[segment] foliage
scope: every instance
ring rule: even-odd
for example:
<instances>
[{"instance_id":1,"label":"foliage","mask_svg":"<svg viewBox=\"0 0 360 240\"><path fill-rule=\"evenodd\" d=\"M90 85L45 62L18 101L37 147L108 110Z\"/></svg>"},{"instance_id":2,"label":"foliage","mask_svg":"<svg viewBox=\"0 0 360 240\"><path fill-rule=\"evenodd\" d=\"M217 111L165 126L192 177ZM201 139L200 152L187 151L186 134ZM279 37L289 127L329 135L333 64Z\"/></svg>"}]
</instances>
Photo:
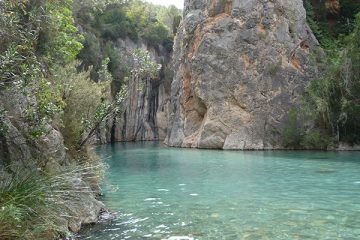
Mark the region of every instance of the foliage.
<instances>
[{"instance_id":1,"label":"foliage","mask_svg":"<svg viewBox=\"0 0 360 240\"><path fill-rule=\"evenodd\" d=\"M115 40L118 38L123 38L128 37L134 41L136 41L140 38L146 40L148 44L155 46L159 45L171 35L170 33L173 23L173 18L179 14L179 10L174 7L169 7L169 8L157 6L134 0L135 1L130 1L126 4L110 4L104 11L96 13L96 23L94 26L100 31L102 36L106 39Z\"/></svg>"},{"instance_id":2,"label":"foliage","mask_svg":"<svg viewBox=\"0 0 360 240\"><path fill-rule=\"evenodd\" d=\"M21 20L28 15L24 11L29 1L0 1L0 30L0 42L0 87L8 86L11 84L15 84L18 86L23 86L37 79L42 73L41 65L35 53L34 45L36 44L39 28L37 25L38 17L32 15L28 17L27 21L30 29L24 28Z\"/></svg>"},{"instance_id":3,"label":"foliage","mask_svg":"<svg viewBox=\"0 0 360 240\"><path fill-rule=\"evenodd\" d=\"M65 103L61 98L58 91L55 90L51 84L51 82L43 78L36 83L37 84L26 88L31 90L29 91L25 91L25 93L30 100L35 95L36 101L29 100L27 103L28 105L26 111L26 120L30 127L28 135L34 139L38 139L46 133L46 124L54 117L58 114L61 113L65 105Z\"/></svg>"},{"instance_id":4,"label":"foliage","mask_svg":"<svg viewBox=\"0 0 360 240\"><path fill-rule=\"evenodd\" d=\"M129 63L126 62L126 55L125 57L121 51L116 50L114 44L111 42L107 42L105 45L104 53L110 60L108 64L108 69L111 74L112 74L113 78L113 80L119 83L121 83L124 77L128 75L130 70L128 69L130 68ZM117 88L115 89L119 89L121 88Z\"/></svg>"},{"instance_id":5,"label":"foliage","mask_svg":"<svg viewBox=\"0 0 360 240\"><path fill-rule=\"evenodd\" d=\"M299 116L298 112L295 108L291 108L288 113L288 119L285 125L280 132L282 138L283 146L287 148L298 149L309 149L326 150L328 147L333 146L333 142L332 138L328 135L326 131L320 131L319 129L306 127L305 124L308 119L307 113L303 112L301 116ZM301 110L306 112L306 107Z\"/></svg>"},{"instance_id":6,"label":"foliage","mask_svg":"<svg viewBox=\"0 0 360 240\"><path fill-rule=\"evenodd\" d=\"M73 0L62 0L60 1L46 1L44 8L46 12L43 20L46 24L42 28L38 40L38 50L46 57L50 59L46 60L51 63L67 63L75 59L75 58L83 46L80 41L83 41L83 36L79 34L74 22L72 11Z\"/></svg>"},{"instance_id":7,"label":"foliage","mask_svg":"<svg viewBox=\"0 0 360 240\"><path fill-rule=\"evenodd\" d=\"M281 133L283 144L285 147L290 148L295 148L299 147L302 135L302 131L300 128L298 121L298 113L296 109L293 108L289 110L288 115L288 119L285 125L282 129Z\"/></svg>"},{"instance_id":8,"label":"foliage","mask_svg":"<svg viewBox=\"0 0 360 240\"><path fill-rule=\"evenodd\" d=\"M83 30L84 40L84 47L78 56L82 63L78 69L87 70L92 66L90 75L93 80L98 81L99 76L98 72L101 67L101 63L102 59L109 58L108 69L113 78L112 87L112 92L114 97L124 83L124 79L130 75L130 71L133 67L131 57L131 53L126 51L119 45L118 38L124 39L128 38L136 43L144 43L153 48L158 49L164 48L169 53L172 51L174 34L173 29L177 28L181 20L181 11L173 6L167 7L154 5L145 1L135 0L129 0L123 1L119 0L99 1L103 3L94 7L94 1L89 3L83 0L74 0L75 10L74 15L77 22Z\"/></svg>"},{"instance_id":9,"label":"foliage","mask_svg":"<svg viewBox=\"0 0 360 240\"><path fill-rule=\"evenodd\" d=\"M330 40L336 39L339 35L346 35L350 34L353 30L355 26L355 16L360 10L360 1L346 0L337 1L338 3L334 4L335 8L329 8L329 4L326 2L337 2L335 1L318 1L304 0L304 6L307 12L308 22L317 37L320 41L324 39L324 37Z\"/></svg>"},{"instance_id":10,"label":"foliage","mask_svg":"<svg viewBox=\"0 0 360 240\"><path fill-rule=\"evenodd\" d=\"M14 118L19 122L27 121L28 128L20 130L27 134L26 143L29 147L35 138L40 138L55 120L61 116L64 121L64 129L70 132L71 137L81 134L83 127L81 120L77 114L84 118L89 116L103 103L102 98L107 90L102 90L109 81L110 75L107 71L108 60L99 66L102 83L95 83L89 80L88 73L78 73L73 64L69 64L76 56L82 47L80 42L82 38L74 24L71 0L44 1L22 0L13 0L9 1L0 1L0 94L4 91L10 91L20 98L15 100L28 106L23 111L25 115L17 116L6 116L8 109L0 109L0 136L8 129L7 122ZM21 174L15 175L10 181L0 181L0 239L52 239L59 237L59 233L67 234L68 230L58 228L67 224L59 218L65 215L71 218L72 212L67 207L72 203L81 201L78 192L93 193L85 187L77 188L72 183L73 178L85 178L96 174L90 170L96 162L86 150L85 145L82 149L71 155L77 162L62 173L52 176L44 172L32 172L25 175L21 169ZM78 166L79 162L89 164L80 170ZM67 144L74 139L66 138Z\"/></svg>"},{"instance_id":11,"label":"foliage","mask_svg":"<svg viewBox=\"0 0 360 240\"><path fill-rule=\"evenodd\" d=\"M83 186L74 187L73 179L76 175L85 179L90 178L89 181L94 177L89 172L97 172L97 166L92 167L84 165L82 166L72 166L55 175L49 175L43 172L39 172L19 173L10 179L0 182L0 239L8 240L21 239L56 239L59 235L66 236L71 235L66 228L59 228L62 222L61 218L71 218L73 214L69 206L73 206L77 204L81 204L81 197L79 197L79 191L89 194L93 192L89 187Z\"/></svg>"},{"instance_id":12,"label":"foliage","mask_svg":"<svg viewBox=\"0 0 360 240\"><path fill-rule=\"evenodd\" d=\"M79 41L83 39L74 25L74 20L72 16L72 0L47 1L43 2L41 1L35 2L28 0L18 0L14 1L0 1L0 10L2 13L0 19L0 29L5 30L0 32L1 38L1 52L10 52L9 56L14 56L13 60L22 61L29 61L45 63L49 66L54 63L63 63L68 62L75 58L82 46Z\"/></svg>"},{"instance_id":13,"label":"foliage","mask_svg":"<svg viewBox=\"0 0 360 240\"><path fill-rule=\"evenodd\" d=\"M336 45L335 40L336 40L331 34L330 30L327 25L326 16L324 15L326 11L325 9L325 5L319 3L315 5L313 3L311 0L305 0L304 2L304 6L306 10L307 16L307 21L312 31L320 43L322 47L325 47L325 49L330 48L336 49Z\"/></svg>"},{"instance_id":14,"label":"foliage","mask_svg":"<svg viewBox=\"0 0 360 240\"><path fill-rule=\"evenodd\" d=\"M98 71L99 77L99 82L110 82L112 81L112 77L109 71L108 70L108 65L110 61L110 59L109 58L105 58L102 62L100 70Z\"/></svg>"},{"instance_id":15,"label":"foliage","mask_svg":"<svg viewBox=\"0 0 360 240\"><path fill-rule=\"evenodd\" d=\"M64 137L65 143L70 150L77 150L82 147L93 135L100 125L108 116L117 111L123 100L123 96L124 92L119 93L115 100L111 100L110 89L111 76L107 70L107 63L110 59L105 59L103 62L103 67L100 71L100 77L101 81L95 82L90 79L90 71L77 72L76 68L80 64L75 62L60 69L58 69L58 73L56 76L56 81L62 90L61 94L66 105L62 116L63 126L61 130Z\"/></svg>"},{"instance_id":16,"label":"foliage","mask_svg":"<svg viewBox=\"0 0 360 240\"><path fill-rule=\"evenodd\" d=\"M148 51L144 51L143 49L135 49L133 53L134 61L134 67L132 71L131 71L133 75L137 78L137 77L142 78L156 78L158 75L160 68L161 70L161 65L152 60L150 55Z\"/></svg>"},{"instance_id":17,"label":"foliage","mask_svg":"<svg viewBox=\"0 0 360 240\"><path fill-rule=\"evenodd\" d=\"M59 68L55 77L55 81L62 90L61 95L66 105L62 116L63 126L61 130L64 137L65 143L70 150L76 148L78 143L81 139L87 123L93 116L96 111L102 104L102 99L105 97L109 82L101 82L97 83L91 80L90 79L90 71L81 72L77 72L76 68L80 63L74 63L67 65L63 68Z\"/></svg>"},{"instance_id":18,"label":"foliage","mask_svg":"<svg viewBox=\"0 0 360 240\"><path fill-rule=\"evenodd\" d=\"M332 141L330 137L325 133L321 132L317 130L314 130L304 135L302 139L300 144L303 148L308 149L318 149L325 150L330 146L332 145Z\"/></svg>"},{"instance_id":19,"label":"foliage","mask_svg":"<svg viewBox=\"0 0 360 240\"><path fill-rule=\"evenodd\" d=\"M120 8L109 8L109 9L99 15L97 21L99 26L98 27L100 30L103 38L113 40L120 38L124 38L128 36L130 38L135 41L138 39L138 33L136 30L136 26L134 22L127 15L124 9Z\"/></svg>"},{"instance_id":20,"label":"foliage","mask_svg":"<svg viewBox=\"0 0 360 240\"><path fill-rule=\"evenodd\" d=\"M103 47L101 42L99 38L98 38L93 34L89 32L86 32L83 34L85 39L83 43L84 47L79 53L77 57L77 58L82 60L80 67L79 65L79 69L84 70L88 70L91 65L91 78L95 80L99 79L98 78L98 74L97 72L101 66L101 62L103 58L104 53L103 52Z\"/></svg>"},{"instance_id":21,"label":"foliage","mask_svg":"<svg viewBox=\"0 0 360 240\"><path fill-rule=\"evenodd\" d=\"M74 3L74 12L77 13L78 13L80 9L84 8L84 7L90 10L97 11L103 11L106 7L107 6L111 4L122 4L128 1L129 0L75 0Z\"/></svg>"},{"instance_id":22,"label":"foliage","mask_svg":"<svg viewBox=\"0 0 360 240\"><path fill-rule=\"evenodd\" d=\"M50 194L51 192L51 184L43 179L39 179L34 176L29 175L25 176L17 176L10 180L2 183L0 186L0 204L2 207L0 213L0 239L30 239L43 238L50 234L54 238L57 231L55 222L57 218L54 203ZM50 196L45 196L47 192Z\"/></svg>"},{"instance_id":23,"label":"foliage","mask_svg":"<svg viewBox=\"0 0 360 240\"><path fill-rule=\"evenodd\" d=\"M347 35L351 33L355 27L356 25L356 14L360 12L360 3L359 1L347 0L341 0L340 3L340 11L338 16L339 20L339 27L337 30L339 34L343 34Z\"/></svg>"},{"instance_id":24,"label":"foliage","mask_svg":"<svg viewBox=\"0 0 360 240\"><path fill-rule=\"evenodd\" d=\"M345 38L345 47L338 54L330 55L328 59L328 66L324 75L319 79L313 81L307 89L305 97L308 107L313 113L317 126L326 130L328 134L336 137L336 141L343 141L351 143L360 143L360 79L360 45L358 40L360 36L360 14L358 14L356 24L353 32L349 36Z\"/></svg>"},{"instance_id":25,"label":"foliage","mask_svg":"<svg viewBox=\"0 0 360 240\"><path fill-rule=\"evenodd\" d=\"M150 25L146 28L144 30L143 37L146 41L149 44L153 46L157 46L161 44L166 40L168 39L169 32L168 31L166 27L162 24L158 22L155 23Z\"/></svg>"},{"instance_id":26,"label":"foliage","mask_svg":"<svg viewBox=\"0 0 360 240\"><path fill-rule=\"evenodd\" d=\"M178 16L174 16L172 27L173 35L176 35L178 28L181 22L182 18L179 14Z\"/></svg>"},{"instance_id":27,"label":"foliage","mask_svg":"<svg viewBox=\"0 0 360 240\"><path fill-rule=\"evenodd\" d=\"M48 120L56 114L60 113L65 104L62 100L51 81L51 68L56 64L68 62L76 56L82 45L78 42L79 36L72 17L71 7L72 1L68 0L57 1L35 2L27 0L17 1L2 1L0 4L0 10L2 13L0 19L0 29L6 29L6 32L0 32L0 37L2 45L0 55L0 87L11 88L29 99L26 111L27 119L31 128L28 136L37 138L41 136L45 130L44 126Z\"/></svg>"},{"instance_id":28,"label":"foliage","mask_svg":"<svg viewBox=\"0 0 360 240\"><path fill-rule=\"evenodd\" d=\"M165 7L161 6L157 12L157 20L162 23L167 27L169 31L171 31L173 35L175 35L177 31L177 29L180 23L181 19L181 11L174 6L172 5L168 7Z\"/></svg>"},{"instance_id":29,"label":"foliage","mask_svg":"<svg viewBox=\"0 0 360 240\"><path fill-rule=\"evenodd\" d=\"M360 140L359 120L360 108L358 97L360 93L359 82L359 76L360 62L359 57L360 49L358 41L359 37L360 19L356 12L360 11L360 2L344 0L340 2L340 7L337 12L328 12L323 2L316 2L307 0L303 2L307 12L309 24L327 54L325 73L310 84L306 91L304 108L310 112L315 122L316 126L323 135L334 136L336 142L343 141L350 143L358 143ZM312 134L306 141L309 145L313 145L313 141L317 138L317 134Z\"/></svg>"}]
</instances>

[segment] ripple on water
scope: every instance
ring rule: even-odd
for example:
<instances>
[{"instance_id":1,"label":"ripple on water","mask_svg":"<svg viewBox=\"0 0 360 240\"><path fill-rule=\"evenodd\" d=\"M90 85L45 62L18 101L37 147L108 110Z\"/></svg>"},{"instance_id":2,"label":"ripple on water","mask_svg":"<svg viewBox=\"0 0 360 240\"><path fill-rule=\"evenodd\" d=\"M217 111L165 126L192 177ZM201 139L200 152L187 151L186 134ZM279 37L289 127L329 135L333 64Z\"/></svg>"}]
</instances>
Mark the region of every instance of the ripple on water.
<instances>
[{"instance_id":1,"label":"ripple on water","mask_svg":"<svg viewBox=\"0 0 360 240\"><path fill-rule=\"evenodd\" d=\"M167 189L157 189L157 191L162 192L169 192L169 190Z\"/></svg>"},{"instance_id":2,"label":"ripple on water","mask_svg":"<svg viewBox=\"0 0 360 240\"><path fill-rule=\"evenodd\" d=\"M157 201L162 199L160 198L148 198L144 199L144 201Z\"/></svg>"}]
</instances>

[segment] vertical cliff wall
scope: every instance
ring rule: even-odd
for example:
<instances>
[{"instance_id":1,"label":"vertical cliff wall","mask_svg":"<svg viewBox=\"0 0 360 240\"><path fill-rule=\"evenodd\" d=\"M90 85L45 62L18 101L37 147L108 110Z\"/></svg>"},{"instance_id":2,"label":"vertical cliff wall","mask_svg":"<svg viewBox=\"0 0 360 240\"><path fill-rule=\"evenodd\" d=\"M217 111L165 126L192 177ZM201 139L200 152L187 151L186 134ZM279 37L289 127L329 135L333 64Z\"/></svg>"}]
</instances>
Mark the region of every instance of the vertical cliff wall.
<instances>
[{"instance_id":1,"label":"vertical cliff wall","mask_svg":"<svg viewBox=\"0 0 360 240\"><path fill-rule=\"evenodd\" d=\"M288 110L296 105L305 87L317 72L313 56L318 44L306 22L306 16L302 0L186 0L183 21L178 31L174 50L175 76L172 84L169 126L166 142L169 146L204 148L237 149L266 149L281 148L279 130L287 118Z\"/></svg>"},{"instance_id":2,"label":"vertical cliff wall","mask_svg":"<svg viewBox=\"0 0 360 240\"><path fill-rule=\"evenodd\" d=\"M98 136L101 143L124 141L139 141L164 140L166 136L168 123L168 110L170 102L170 87L172 79L172 64L171 53L167 52L163 47L156 48L147 46L145 43L141 42L136 43L127 38L125 39L119 39L116 44L116 51L119 51L119 55L124 57L123 62L131 68L133 64L133 58L132 54L135 49L140 49L148 51L153 61L161 65L159 76L153 79L141 79L131 76L120 82L114 84L115 91L118 91L121 84L127 84L127 97L122 111L108 120L105 127L99 132Z\"/></svg>"}]
</instances>

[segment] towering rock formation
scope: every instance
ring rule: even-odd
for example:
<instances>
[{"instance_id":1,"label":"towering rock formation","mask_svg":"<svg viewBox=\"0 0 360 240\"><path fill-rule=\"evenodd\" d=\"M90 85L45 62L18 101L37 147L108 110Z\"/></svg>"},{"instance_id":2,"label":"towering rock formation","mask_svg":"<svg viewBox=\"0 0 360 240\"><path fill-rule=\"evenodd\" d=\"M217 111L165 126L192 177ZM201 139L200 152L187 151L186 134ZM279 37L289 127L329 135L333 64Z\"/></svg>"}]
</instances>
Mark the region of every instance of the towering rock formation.
<instances>
[{"instance_id":1,"label":"towering rock formation","mask_svg":"<svg viewBox=\"0 0 360 240\"><path fill-rule=\"evenodd\" d=\"M145 43L140 41L136 43L128 38L123 39L118 39L116 43L116 50L123 56L125 64L132 68L134 60L132 54L135 49L141 49L148 52L152 60L162 66L158 78L152 79L140 79L130 76L127 80L127 97L125 102L123 111L109 119L104 128L98 134L99 143L117 142L122 141L143 141L164 140L166 137L168 121L168 111L170 100L170 87L173 75L171 67L171 53L167 52L162 46L158 46L158 48L150 47ZM117 92L119 89L115 89Z\"/></svg>"},{"instance_id":2,"label":"towering rock formation","mask_svg":"<svg viewBox=\"0 0 360 240\"><path fill-rule=\"evenodd\" d=\"M278 130L286 122L288 110L298 102L305 87L316 74L314 51L318 44L306 22L306 16L302 0L186 0L183 21L178 31L174 52L175 74L171 91L170 122L166 142L169 146L204 148L233 149L273 149L282 147Z\"/></svg>"}]
</instances>

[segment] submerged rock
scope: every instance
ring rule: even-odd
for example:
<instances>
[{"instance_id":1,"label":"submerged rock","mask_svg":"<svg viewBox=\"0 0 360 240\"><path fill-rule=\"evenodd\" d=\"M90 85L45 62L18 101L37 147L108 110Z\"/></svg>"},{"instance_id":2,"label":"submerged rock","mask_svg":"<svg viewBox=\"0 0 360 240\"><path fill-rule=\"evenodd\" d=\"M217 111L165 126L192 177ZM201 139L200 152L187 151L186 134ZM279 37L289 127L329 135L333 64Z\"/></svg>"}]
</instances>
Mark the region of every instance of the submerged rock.
<instances>
[{"instance_id":1,"label":"submerged rock","mask_svg":"<svg viewBox=\"0 0 360 240\"><path fill-rule=\"evenodd\" d=\"M230 149L270 149L281 148L278 129L285 123L289 109L295 106L309 81L316 76L317 71L314 58L318 43L306 23L306 14L301 0L278 0L274 1L260 0L186 0L183 21L178 31L174 50L175 76L172 84L169 127L165 143L171 146L182 147Z\"/></svg>"}]
</instances>

